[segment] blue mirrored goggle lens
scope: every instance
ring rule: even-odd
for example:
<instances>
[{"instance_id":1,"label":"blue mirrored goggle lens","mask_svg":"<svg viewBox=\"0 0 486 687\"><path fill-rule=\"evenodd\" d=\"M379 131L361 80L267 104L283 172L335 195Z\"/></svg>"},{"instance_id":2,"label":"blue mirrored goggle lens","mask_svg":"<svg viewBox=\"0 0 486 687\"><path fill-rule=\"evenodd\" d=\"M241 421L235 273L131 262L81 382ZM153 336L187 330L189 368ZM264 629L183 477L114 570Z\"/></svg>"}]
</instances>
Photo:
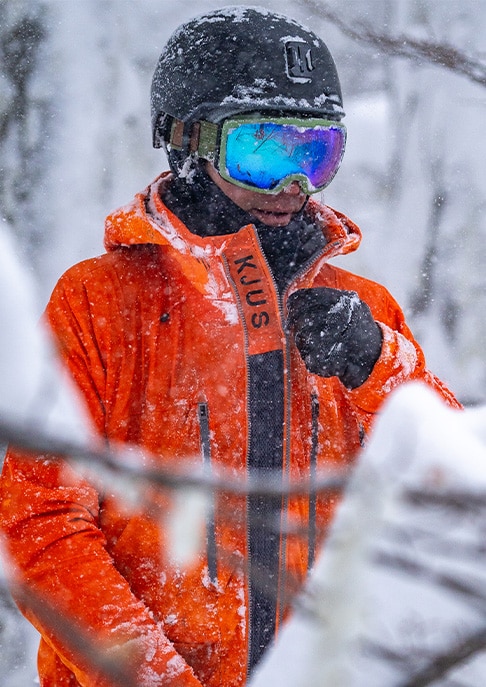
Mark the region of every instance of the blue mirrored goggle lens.
<instances>
[{"instance_id":1,"label":"blue mirrored goggle lens","mask_svg":"<svg viewBox=\"0 0 486 687\"><path fill-rule=\"evenodd\" d=\"M224 165L226 175L236 182L258 189L270 191L278 186L289 177L306 177L309 192L321 190L332 180L340 164L345 144L345 128L339 125L326 124L309 127L282 123L256 121L237 124L227 130L224 151L224 159L220 161L220 167Z\"/></svg>"}]
</instances>

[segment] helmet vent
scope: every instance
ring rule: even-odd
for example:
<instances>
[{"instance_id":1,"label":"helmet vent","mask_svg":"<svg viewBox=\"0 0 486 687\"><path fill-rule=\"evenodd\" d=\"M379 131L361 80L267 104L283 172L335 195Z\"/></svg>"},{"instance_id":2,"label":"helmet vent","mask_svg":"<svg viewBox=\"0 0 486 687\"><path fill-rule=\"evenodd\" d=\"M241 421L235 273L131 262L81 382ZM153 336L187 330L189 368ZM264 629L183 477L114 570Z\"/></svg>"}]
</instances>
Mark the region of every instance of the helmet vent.
<instances>
[{"instance_id":1,"label":"helmet vent","mask_svg":"<svg viewBox=\"0 0 486 687\"><path fill-rule=\"evenodd\" d=\"M289 40L285 44L286 71L288 78L297 83L309 83L312 79L312 74L314 67L311 47L309 43L303 41Z\"/></svg>"}]
</instances>

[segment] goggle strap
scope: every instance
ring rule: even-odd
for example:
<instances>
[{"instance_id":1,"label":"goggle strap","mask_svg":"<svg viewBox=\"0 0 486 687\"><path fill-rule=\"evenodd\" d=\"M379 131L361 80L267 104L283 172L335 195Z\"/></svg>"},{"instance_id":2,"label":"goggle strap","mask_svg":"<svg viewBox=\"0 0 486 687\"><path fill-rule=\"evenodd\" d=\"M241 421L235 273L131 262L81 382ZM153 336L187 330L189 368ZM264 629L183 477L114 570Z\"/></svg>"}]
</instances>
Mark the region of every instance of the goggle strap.
<instances>
[{"instance_id":1,"label":"goggle strap","mask_svg":"<svg viewBox=\"0 0 486 687\"><path fill-rule=\"evenodd\" d=\"M215 160L218 141L219 126L214 123L203 120L197 123L198 133L197 147L193 150L197 150L199 157L209 160Z\"/></svg>"},{"instance_id":2,"label":"goggle strap","mask_svg":"<svg viewBox=\"0 0 486 687\"><path fill-rule=\"evenodd\" d=\"M194 122L191 128L189 143L189 151L192 153L198 151L199 142L200 134L200 122Z\"/></svg>"},{"instance_id":3,"label":"goggle strap","mask_svg":"<svg viewBox=\"0 0 486 687\"><path fill-rule=\"evenodd\" d=\"M173 117L169 139L170 146L176 150L182 150L184 146L184 122Z\"/></svg>"},{"instance_id":4,"label":"goggle strap","mask_svg":"<svg viewBox=\"0 0 486 687\"><path fill-rule=\"evenodd\" d=\"M189 143L189 152L197 152L199 157L214 160L217 146L219 129L218 125L207 121L199 121L192 125ZM172 148L179 150L183 150L185 146L184 134L185 126L183 121L173 117L170 131L169 142Z\"/></svg>"}]
</instances>

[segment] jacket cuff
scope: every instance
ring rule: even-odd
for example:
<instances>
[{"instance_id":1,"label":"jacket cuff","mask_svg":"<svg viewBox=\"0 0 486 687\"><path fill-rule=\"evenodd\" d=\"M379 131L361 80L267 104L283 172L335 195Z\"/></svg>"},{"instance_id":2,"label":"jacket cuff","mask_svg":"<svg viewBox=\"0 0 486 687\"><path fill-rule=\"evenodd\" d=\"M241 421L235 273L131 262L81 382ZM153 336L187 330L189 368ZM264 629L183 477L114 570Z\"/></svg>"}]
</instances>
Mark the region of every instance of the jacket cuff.
<instances>
[{"instance_id":1,"label":"jacket cuff","mask_svg":"<svg viewBox=\"0 0 486 687\"><path fill-rule=\"evenodd\" d=\"M363 384L349 392L354 404L369 413L377 412L384 400L393 389L404 382L417 377L417 372L421 366L419 352L414 344L402 334L382 323L377 322L382 331L383 340L381 353L369 377Z\"/></svg>"}]
</instances>

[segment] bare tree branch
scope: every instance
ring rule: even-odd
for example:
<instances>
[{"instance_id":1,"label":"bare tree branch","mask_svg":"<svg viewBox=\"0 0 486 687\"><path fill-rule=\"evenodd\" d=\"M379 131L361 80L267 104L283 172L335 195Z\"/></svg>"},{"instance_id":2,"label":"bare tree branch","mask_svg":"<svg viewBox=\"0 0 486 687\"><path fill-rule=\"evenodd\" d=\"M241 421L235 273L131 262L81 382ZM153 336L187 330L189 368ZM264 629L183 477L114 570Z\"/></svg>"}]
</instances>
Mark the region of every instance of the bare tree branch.
<instances>
[{"instance_id":1,"label":"bare tree branch","mask_svg":"<svg viewBox=\"0 0 486 687\"><path fill-rule=\"evenodd\" d=\"M304 3L312 13L325 19L338 27L343 34L356 41L382 50L386 54L411 60L421 63L425 62L442 67L459 74L480 85L486 87L486 62L476 55L469 54L446 42L439 42L429 39L423 40L414 38L406 34L391 35L377 31L367 22L357 20L353 18L352 22L344 20L342 12L338 14L322 3L315 0L304 0Z\"/></svg>"},{"instance_id":2,"label":"bare tree branch","mask_svg":"<svg viewBox=\"0 0 486 687\"><path fill-rule=\"evenodd\" d=\"M435 683L452 669L486 648L486 626L471 634L461 642L443 652L436 655L426 667L418 672L399 687L426 687Z\"/></svg>"},{"instance_id":3,"label":"bare tree branch","mask_svg":"<svg viewBox=\"0 0 486 687\"><path fill-rule=\"evenodd\" d=\"M140 450L116 449L110 447L106 449L92 449L86 446L56 439L32 427L27 428L0 419L0 443L5 443L31 454L48 454L72 460L91 470L95 464L97 470L103 468L109 473L127 478L151 483L157 486L174 489L195 488L210 492L219 492L242 496L265 496L272 497L305 495L341 491L347 483L349 472L347 468L332 470L313 481L303 480L294 483L284 482L277 476L270 473L266 475L250 476L246 481L229 476L220 471L218 475L196 470L194 460L188 459L185 465L178 463L177 467L169 462L170 467L150 468L145 467L140 459L144 453Z\"/></svg>"},{"instance_id":4,"label":"bare tree branch","mask_svg":"<svg viewBox=\"0 0 486 687\"><path fill-rule=\"evenodd\" d=\"M405 501L413 506L422 507L439 507L453 510L463 514L467 513L468 515L486 507L486 495L480 490L475 492L454 488L448 488L447 491L441 492L423 489L419 491L415 489L409 489L405 492L404 497Z\"/></svg>"},{"instance_id":5,"label":"bare tree branch","mask_svg":"<svg viewBox=\"0 0 486 687\"><path fill-rule=\"evenodd\" d=\"M435 180L429 220L427 224L428 231L425 251L419 271L419 281L416 289L411 299L411 313L414 315L424 314L432 304L436 288L436 267L439 262L438 257L438 252L441 241L440 231L443 217L447 202L447 192L440 182L440 176L435 175ZM437 185L437 178L439 182Z\"/></svg>"},{"instance_id":6,"label":"bare tree branch","mask_svg":"<svg viewBox=\"0 0 486 687\"><path fill-rule=\"evenodd\" d=\"M462 596L486 608L486 593L483 585L470 578L467 582L458 579L454 576L436 571L419 562L411 558L386 551L377 551L373 557L374 561L379 565L389 569L393 569L404 575L409 575L416 579L421 579L448 590L454 595Z\"/></svg>"}]
</instances>

